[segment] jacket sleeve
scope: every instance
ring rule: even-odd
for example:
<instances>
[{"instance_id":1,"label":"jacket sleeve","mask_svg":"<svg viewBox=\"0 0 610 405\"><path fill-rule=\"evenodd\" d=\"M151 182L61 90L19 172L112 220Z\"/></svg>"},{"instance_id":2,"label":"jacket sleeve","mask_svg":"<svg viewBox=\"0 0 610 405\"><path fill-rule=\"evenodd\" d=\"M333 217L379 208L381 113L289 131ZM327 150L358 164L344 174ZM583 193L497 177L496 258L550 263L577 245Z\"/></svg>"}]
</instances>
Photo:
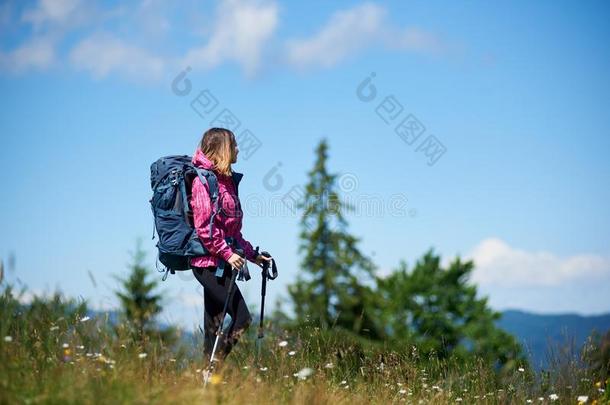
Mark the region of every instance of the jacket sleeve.
<instances>
[{"instance_id":1,"label":"jacket sleeve","mask_svg":"<svg viewBox=\"0 0 610 405\"><path fill-rule=\"evenodd\" d=\"M234 253L225 240L225 234L218 221L220 217L216 216L211 236L209 233L209 225L213 207L209 193L209 189L207 184L203 185L199 178L195 178L192 184L191 206L193 211L194 226L199 237L204 246L212 255L222 257L226 262L230 257Z\"/></svg>"},{"instance_id":2,"label":"jacket sleeve","mask_svg":"<svg viewBox=\"0 0 610 405\"><path fill-rule=\"evenodd\" d=\"M256 252L250 242L244 239L240 229L237 233L237 234L236 238L239 244L244 250L245 255L248 260L252 262L255 262L256 256L257 258Z\"/></svg>"}]
</instances>

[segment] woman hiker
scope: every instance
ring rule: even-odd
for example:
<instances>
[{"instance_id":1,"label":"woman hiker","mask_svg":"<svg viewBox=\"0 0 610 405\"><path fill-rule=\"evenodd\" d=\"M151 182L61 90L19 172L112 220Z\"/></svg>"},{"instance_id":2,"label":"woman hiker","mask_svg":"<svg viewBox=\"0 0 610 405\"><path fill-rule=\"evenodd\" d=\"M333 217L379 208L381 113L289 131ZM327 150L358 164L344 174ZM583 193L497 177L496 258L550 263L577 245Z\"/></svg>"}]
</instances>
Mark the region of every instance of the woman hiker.
<instances>
[{"instance_id":1,"label":"woman hiker","mask_svg":"<svg viewBox=\"0 0 610 405\"><path fill-rule=\"evenodd\" d=\"M193 258L191 262L194 275L204 288L204 345L206 357L211 356L215 335L222 320L224 304L227 299L229 283L232 273L232 268L241 269L248 260L262 267L264 261L272 259L257 254L250 243L241 234L243 214L236 189L242 175L232 171L232 164L236 162L239 151L232 131L221 128L212 128L205 132L193 157L193 165L213 171L217 177L219 198L218 203L218 212L214 219L211 236L209 225L212 213L212 206L208 184L203 184L197 176L192 183L191 205L193 212L194 225L200 240L211 255ZM225 358L251 323L252 318L239 288L234 283L232 297L228 305L227 312L231 318L231 322L215 354L215 359ZM240 247L245 254L245 260L234 251ZM221 274L216 274L219 265Z\"/></svg>"}]
</instances>

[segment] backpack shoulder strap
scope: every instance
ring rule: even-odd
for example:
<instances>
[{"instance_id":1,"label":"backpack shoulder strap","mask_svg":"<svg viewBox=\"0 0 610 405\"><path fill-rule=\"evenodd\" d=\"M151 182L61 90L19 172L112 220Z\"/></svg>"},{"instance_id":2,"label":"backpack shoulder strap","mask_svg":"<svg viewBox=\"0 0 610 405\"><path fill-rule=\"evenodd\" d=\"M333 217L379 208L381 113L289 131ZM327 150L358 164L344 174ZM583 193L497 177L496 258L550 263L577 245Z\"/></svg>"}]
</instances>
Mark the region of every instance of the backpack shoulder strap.
<instances>
[{"instance_id":1,"label":"backpack shoulder strap","mask_svg":"<svg viewBox=\"0 0 610 405\"><path fill-rule=\"evenodd\" d=\"M219 198L218 183L216 175L210 170L195 167L198 177L203 185L208 184L209 192L211 199L213 208L209 226L209 234L211 239L212 233L214 220L216 215L218 211L218 204Z\"/></svg>"}]
</instances>

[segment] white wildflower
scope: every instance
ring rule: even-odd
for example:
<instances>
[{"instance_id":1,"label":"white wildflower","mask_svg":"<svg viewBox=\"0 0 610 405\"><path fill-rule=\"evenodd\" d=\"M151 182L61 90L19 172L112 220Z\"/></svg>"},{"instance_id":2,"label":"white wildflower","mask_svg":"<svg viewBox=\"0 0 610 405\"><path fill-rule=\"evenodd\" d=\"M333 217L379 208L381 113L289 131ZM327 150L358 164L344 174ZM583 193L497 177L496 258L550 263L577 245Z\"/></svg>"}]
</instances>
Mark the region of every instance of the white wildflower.
<instances>
[{"instance_id":1,"label":"white wildflower","mask_svg":"<svg viewBox=\"0 0 610 405\"><path fill-rule=\"evenodd\" d=\"M289 344L288 343L287 341L283 341L279 342L278 346L281 347L285 347Z\"/></svg>"},{"instance_id":2,"label":"white wildflower","mask_svg":"<svg viewBox=\"0 0 610 405\"><path fill-rule=\"evenodd\" d=\"M12 336L8 335L4 337L4 341L8 343L12 342L13 340Z\"/></svg>"},{"instance_id":3,"label":"white wildflower","mask_svg":"<svg viewBox=\"0 0 610 405\"><path fill-rule=\"evenodd\" d=\"M243 369L245 370L249 369L249 366L244 366Z\"/></svg>"},{"instance_id":4,"label":"white wildflower","mask_svg":"<svg viewBox=\"0 0 610 405\"><path fill-rule=\"evenodd\" d=\"M532 403L533 401L531 399L527 399L526 402L527 403Z\"/></svg>"},{"instance_id":5,"label":"white wildflower","mask_svg":"<svg viewBox=\"0 0 610 405\"><path fill-rule=\"evenodd\" d=\"M62 344L62 348L66 349L64 348L69 348L69 344L65 343Z\"/></svg>"},{"instance_id":6,"label":"white wildflower","mask_svg":"<svg viewBox=\"0 0 610 405\"><path fill-rule=\"evenodd\" d=\"M268 367L260 367L260 371L263 371L264 372L268 370Z\"/></svg>"},{"instance_id":7,"label":"white wildflower","mask_svg":"<svg viewBox=\"0 0 610 405\"><path fill-rule=\"evenodd\" d=\"M326 367L324 368L331 369L334 367L333 363L328 363L324 366Z\"/></svg>"},{"instance_id":8,"label":"white wildflower","mask_svg":"<svg viewBox=\"0 0 610 405\"><path fill-rule=\"evenodd\" d=\"M539 397L538 400L540 401L544 401L544 398L543 397Z\"/></svg>"},{"instance_id":9,"label":"white wildflower","mask_svg":"<svg viewBox=\"0 0 610 405\"><path fill-rule=\"evenodd\" d=\"M297 373L297 377L302 380L306 379L308 377L313 374L313 369L307 367L302 369Z\"/></svg>"},{"instance_id":10,"label":"white wildflower","mask_svg":"<svg viewBox=\"0 0 610 405\"><path fill-rule=\"evenodd\" d=\"M523 372L526 370L522 367L519 367L518 370L519 372Z\"/></svg>"},{"instance_id":11,"label":"white wildflower","mask_svg":"<svg viewBox=\"0 0 610 405\"><path fill-rule=\"evenodd\" d=\"M460 397L458 397L457 399L456 397L456 402L461 402L464 400Z\"/></svg>"},{"instance_id":12,"label":"white wildflower","mask_svg":"<svg viewBox=\"0 0 610 405\"><path fill-rule=\"evenodd\" d=\"M81 317L80 322L86 322L91 319L89 316L86 316L82 318Z\"/></svg>"},{"instance_id":13,"label":"white wildflower","mask_svg":"<svg viewBox=\"0 0 610 405\"><path fill-rule=\"evenodd\" d=\"M59 330L59 326L52 326L50 329L50 331L54 331Z\"/></svg>"},{"instance_id":14,"label":"white wildflower","mask_svg":"<svg viewBox=\"0 0 610 405\"><path fill-rule=\"evenodd\" d=\"M588 396L582 395L581 395L577 397L577 401L580 403L584 403L588 402Z\"/></svg>"},{"instance_id":15,"label":"white wildflower","mask_svg":"<svg viewBox=\"0 0 610 405\"><path fill-rule=\"evenodd\" d=\"M403 389L400 389L399 392L400 394L404 394L407 393L407 390Z\"/></svg>"},{"instance_id":16,"label":"white wildflower","mask_svg":"<svg viewBox=\"0 0 610 405\"><path fill-rule=\"evenodd\" d=\"M147 353L140 353L139 355L138 353L138 358L142 359L147 357Z\"/></svg>"},{"instance_id":17,"label":"white wildflower","mask_svg":"<svg viewBox=\"0 0 610 405\"><path fill-rule=\"evenodd\" d=\"M296 351L291 351L289 352L288 353L289 356L294 356L296 353Z\"/></svg>"},{"instance_id":18,"label":"white wildflower","mask_svg":"<svg viewBox=\"0 0 610 405\"><path fill-rule=\"evenodd\" d=\"M344 385L348 383L347 382L346 380L342 380L340 383L340 385Z\"/></svg>"}]
</instances>

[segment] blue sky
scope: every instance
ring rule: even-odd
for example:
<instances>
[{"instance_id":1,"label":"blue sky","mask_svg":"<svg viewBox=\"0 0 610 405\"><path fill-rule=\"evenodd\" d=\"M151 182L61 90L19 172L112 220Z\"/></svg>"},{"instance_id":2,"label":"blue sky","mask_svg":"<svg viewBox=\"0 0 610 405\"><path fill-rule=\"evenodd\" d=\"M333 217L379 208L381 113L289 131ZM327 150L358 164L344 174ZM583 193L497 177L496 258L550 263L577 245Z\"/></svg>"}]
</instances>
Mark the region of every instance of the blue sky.
<instances>
[{"instance_id":1,"label":"blue sky","mask_svg":"<svg viewBox=\"0 0 610 405\"><path fill-rule=\"evenodd\" d=\"M298 219L279 202L292 187L304 185L316 143L325 136L330 146L330 169L341 176L345 197L359 203L360 211L348 216L351 231L361 238L361 249L372 257L384 275L404 259L410 265L431 247L448 260L458 255L476 260L474 279L495 309L517 308L546 313L575 312L587 314L610 311L610 164L606 156L610 148L610 77L610 7L603 1L471 2L282 2L270 1L180 2L91 2L64 0L60 1L3 2L0 7L0 178L4 190L0 205L0 256L6 264L13 254L16 268L7 270L8 280L20 280L36 293L61 291L88 299L95 307L115 306L113 274L124 274L136 239L141 237L152 267L155 255L150 208L149 164L162 155L192 153L200 137L220 111L227 108L242 122L236 132L248 129L262 144L248 159L242 158L233 169L245 173L240 192L246 212L243 233L253 243L275 254L282 274L270 287L270 303L282 296L298 272ZM164 319L193 326L201 317L200 289L192 278L182 275L162 284L168 296ZM426 129L412 146L404 142L393 129L411 113ZM206 89L218 102L214 110L202 118L190 105ZM190 93L181 97L172 91L172 80L189 65ZM432 166L421 148L432 134L445 151ZM376 97L367 103L357 97L357 88L372 73ZM255 312L259 295L258 278L241 287ZM275 166L282 185L272 192L265 177Z\"/></svg>"}]
</instances>

